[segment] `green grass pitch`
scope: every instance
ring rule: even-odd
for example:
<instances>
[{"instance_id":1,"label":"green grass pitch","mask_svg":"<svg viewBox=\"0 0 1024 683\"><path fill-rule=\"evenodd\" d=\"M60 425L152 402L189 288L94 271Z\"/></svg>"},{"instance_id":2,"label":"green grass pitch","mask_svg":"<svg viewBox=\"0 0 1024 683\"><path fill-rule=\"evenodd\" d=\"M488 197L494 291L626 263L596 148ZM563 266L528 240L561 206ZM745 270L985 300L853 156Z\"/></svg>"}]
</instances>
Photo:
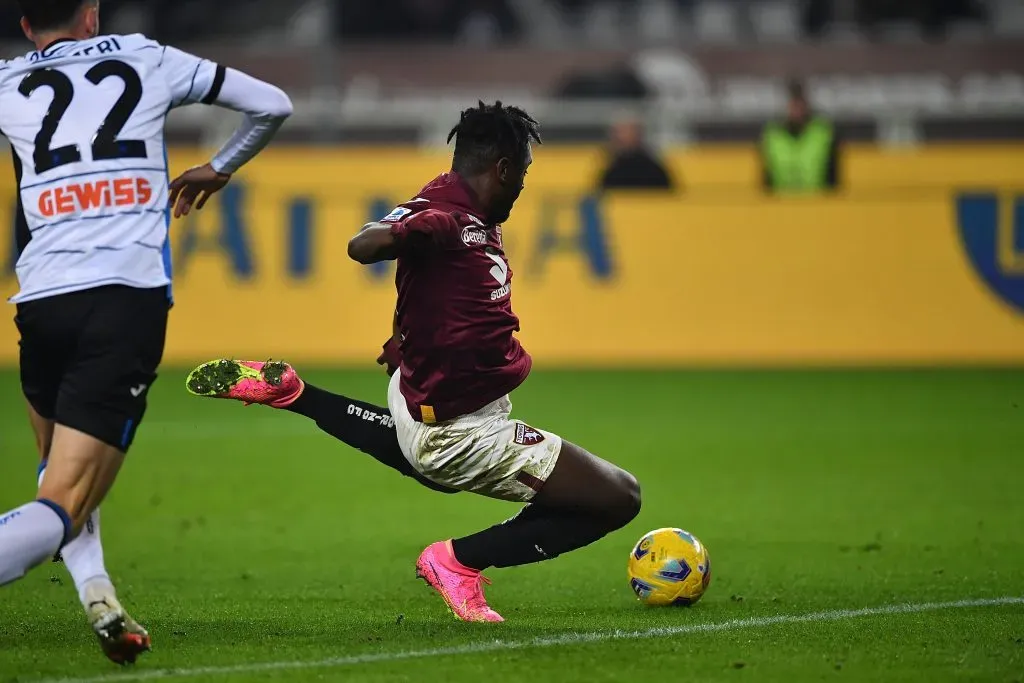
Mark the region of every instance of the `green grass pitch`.
<instances>
[{"instance_id":1,"label":"green grass pitch","mask_svg":"<svg viewBox=\"0 0 1024 683\"><path fill-rule=\"evenodd\" d=\"M149 414L121 478L102 511L108 564L125 603L152 631L155 651L125 672L100 657L63 566L47 564L19 583L0 589L0 682L137 680L169 668L168 681L650 681L1024 681L1024 603L904 611L891 606L1024 596L1024 371L537 372L514 397L516 416L576 441L634 471L644 488L644 510L632 525L577 553L526 568L490 571L489 600L508 620L500 625L460 624L413 574L414 558L427 543L505 519L517 508L470 495L436 495L334 441L299 416L187 396L182 373L167 371L153 389ZM624 578L627 552L644 531L661 526L680 526L698 535L710 549L715 574L705 599L694 608L649 609L637 604ZM34 495L35 455L14 372L0 374L0 510L15 507ZM387 379L377 372L310 371L307 380L369 400L383 401ZM828 612L880 607L872 615ZM779 616L813 615L804 620L773 619Z\"/></svg>"}]
</instances>

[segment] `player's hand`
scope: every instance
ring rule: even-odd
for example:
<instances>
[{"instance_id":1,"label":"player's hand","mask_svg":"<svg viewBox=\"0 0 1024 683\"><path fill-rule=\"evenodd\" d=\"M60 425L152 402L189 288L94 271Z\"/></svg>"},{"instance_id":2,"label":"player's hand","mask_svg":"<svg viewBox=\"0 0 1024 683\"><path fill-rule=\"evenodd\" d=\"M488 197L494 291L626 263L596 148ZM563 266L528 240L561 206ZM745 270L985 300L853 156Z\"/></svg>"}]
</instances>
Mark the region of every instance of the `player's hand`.
<instances>
[{"instance_id":1,"label":"player's hand","mask_svg":"<svg viewBox=\"0 0 1024 683\"><path fill-rule=\"evenodd\" d=\"M377 359L377 364L384 366L388 376L391 377L400 366L401 360L398 342L396 338L392 336L383 346L382 352Z\"/></svg>"},{"instance_id":2,"label":"player's hand","mask_svg":"<svg viewBox=\"0 0 1024 683\"><path fill-rule=\"evenodd\" d=\"M215 171L210 164L190 168L170 183L169 188L169 205L174 206L174 217L188 216L194 204L196 210L201 210L211 196L223 188L231 179L231 175Z\"/></svg>"}]
</instances>

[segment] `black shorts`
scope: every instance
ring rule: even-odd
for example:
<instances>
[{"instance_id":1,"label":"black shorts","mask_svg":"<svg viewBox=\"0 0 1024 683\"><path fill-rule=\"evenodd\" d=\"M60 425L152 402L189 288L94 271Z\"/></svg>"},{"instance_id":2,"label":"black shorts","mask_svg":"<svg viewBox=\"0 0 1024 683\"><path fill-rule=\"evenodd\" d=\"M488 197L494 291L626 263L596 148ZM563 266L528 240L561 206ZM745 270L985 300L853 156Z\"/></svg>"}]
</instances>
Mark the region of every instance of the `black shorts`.
<instances>
[{"instance_id":1,"label":"black shorts","mask_svg":"<svg viewBox=\"0 0 1024 683\"><path fill-rule=\"evenodd\" d=\"M169 306L167 288L139 289L122 286L107 286L18 304L15 321L20 332L20 366L22 389L30 404L41 417L85 433L127 453L146 410L148 390L156 379L164 348Z\"/></svg>"}]
</instances>

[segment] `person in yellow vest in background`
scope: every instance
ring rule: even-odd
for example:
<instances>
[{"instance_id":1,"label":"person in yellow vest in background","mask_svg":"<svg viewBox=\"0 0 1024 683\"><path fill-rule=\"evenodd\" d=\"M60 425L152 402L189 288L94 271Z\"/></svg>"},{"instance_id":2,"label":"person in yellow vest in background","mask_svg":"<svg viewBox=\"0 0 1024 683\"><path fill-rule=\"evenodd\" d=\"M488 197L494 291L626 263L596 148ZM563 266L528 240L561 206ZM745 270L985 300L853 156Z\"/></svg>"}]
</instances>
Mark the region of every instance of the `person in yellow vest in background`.
<instances>
[{"instance_id":1,"label":"person in yellow vest in background","mask_svg":"<svg viewBox=\"0 0 1024 683\"><path fill-rule=\"evenodd\" d=\"M838 187L839 146L832 122L812 112L801 83L790 83L787 119L783 122L772 122L766 125L763 131L760 150L764 172L764 186L768 192L777 194L818 193L833 191Z\"/></svg>"}]
</instances>

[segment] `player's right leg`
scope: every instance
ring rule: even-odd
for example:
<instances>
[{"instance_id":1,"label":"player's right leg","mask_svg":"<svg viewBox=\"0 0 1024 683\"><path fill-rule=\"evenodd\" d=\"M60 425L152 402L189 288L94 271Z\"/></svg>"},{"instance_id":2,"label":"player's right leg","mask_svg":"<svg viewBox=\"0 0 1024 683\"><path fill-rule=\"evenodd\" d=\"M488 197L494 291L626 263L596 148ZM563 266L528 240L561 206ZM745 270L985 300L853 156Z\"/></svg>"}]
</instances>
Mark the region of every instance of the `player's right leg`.
<instances>
[{"instance_id":1,"label":"player's right leg","mask_svg":"<svg viewBox=\"0 0 1024 683\"><path fill-rule=\"evenodd\" d=\"M113 661L120 664L134 662L138 654L151 648L149 635L122 607L104 566L98 526L99 505L111 488L124 461L124 451L76 429L57 424L53 431L53 439L46 468L41 477L36 505L43 503L59 516L64 526L61 543L54 548L51 537L40 533L33 537L24 535L21 553L16 550L0 560L0 573L13 580L59 551L74 580L88 618L105 654ZM8 548L0 528L0 547Z\"/></svg>"},{"instance_id":2,"label":"player's right leg","mask_svg":"<svg viewBox=\"0 0 1024 683\"><path fill-rule=\"evenodd\" d=\"M105 567L100 537L99 508L96 508L87 520L81 532L63 548L57 557L67 568L73 579L83 605L88 612L92 600L88 596L97 594L99 585L110 585L109 592L114 591ZM41 487L46 472L55 425L52 419L45 418L27 401L27 410L37 445L40 461L37 473L37 487ZM52 414L52 407L47 414Z\"/></svg>"},{"instance_id":3,"label":"player's right leg","mask_svg":"<svg viewBox=\"0 0 1024 683\"><path fill-rule=\"evenodd\" d=\"M505 397L474 413L431 426L412 419L394 377L389 390L389 404L395 417L400 442L418 468L427 477L447 485L494 498L530 504L510 520L463 538L434 543L426 548L417 561L417 574L439 593L458 618L470 621L503 621L487 603L482 591L482 570L492 567L511 567L550 559L588 545L629 523L640 511L640 488L634 476L556 435L508 418L511 404Z\"/></svg>"},{"instance_id":4,"label":"player's right leg","mask_svg":"<svg viewBox=\"0 0 1024 683\"><path fill-rule=\"evenodd\" d=\"M118 613L123 614L125 639L147 638L145 629L134 620L118 602L116 591L105 565L100 526L100 510L98 506L92 512L76 537L65 545L57 555L57 559L65 565L73 580L76 591L90 623L96 631L105 650L109 649L114 662L124 660L128 658L122 650L126 647L130 650L136 647L132 642L124 643L118 638L111 639L110 621L116 621ZM43 418L29 402L28 411L40 454L37 486L42 486L49 463L50 448L55 428L54 421Z\"/></svg>"},{"instance_id":5,"label":"player's right leg","mask_svg":"<svg viewBox=\"0 0 1024 683\"><path fill-rule=\"evenodd\" d=\"M627 472L566 441L560 442L554 467L544 480L534 478L510 461L498 466L510 465L502 483L491 482L478 487L467 470L456 475L479 494L510 500L511 491L524 492L520 500L530 503L511 519L468 536L435 543L427 547L417 560L417 574L439 593L457 617L469 621L500 621L504 620L487 604L481 584L486 582L481 572L490 567L509 567L549 560L589 545L629 523L640 511L640 491L636 479ZM452 481L450 472L441 479L445 483Z\"/></svg>"},{"instance_id":6,"label":"player's right leg","mask_svg":"<svg viewBox=\"0 0 1024 683\"><path fill-rule=\"evenodd\" d=\"M469 536L452 540L453 555L465 566L480 570L490 567L510 567L552 559L565 553L587 546L632 521L640 511L641 501L639 484L631 474L572 443L563 441L553 470L520 514L503 523Z\"/></svg>"},{"instance_id":7,"label":"player's right leg","mask_svg":"<svg viewBox=\"0 0 1024 683\"><path fill-rule=\"evenodd\" d=\"M202 364L191 372L186 381L186 389L195 396L238 400L246 404L257 404L289 411L312 419L322 431L432 490L444 493L457 493L457 491L427 479L414 469L402 453L395 432L395 425L389 409L330 392L304 382L289 364L278 361L261 362L223 359Z\"/></svg>"},{"instance_id":8,"label":"player's right leg","mask_svg":"<svg viewBox=\"0 0 1024 683\"><path fill-rule=\"evenodd\" d=\"M106 572L94 512L114 481L146 410L146 394L156 377L163 350L167 318L166 289L140 290L124 287L107 287L21 304L17 320L21 334L22 385L30 406L30 416L46 466L41 475L38 502L24 507L36 511L43 504L65 524L60 543L92 625L107 656L117 663L131 662L150 645L149 635L121 608ZM8 541L0 537L0 583L17 578L34 565L41 547L52 545L52 536L18 522L25 510L19 509L8 524L21 528L25 535L16 539L23 551L7 556Z\"/></svg>"},{"instance_id":9,"label":"player's right leg","mask_svg":"<svg viewBox=\"0 0 1024 683\"><path fill-rule=\"evenodd\" d=\"M31 409L33 426L52 434L49 455L36 500L0 516L6 522L0 524L0 586L22 577L30 569L48 560L61 550L70 557L69 564L77 585L85 578L80 587L88 616L108 656L119 663L134 659L138 652L149 648L149 636L122 611L102 565L102 553L97 536L82 538L80 534L111 487L124 460L122 451L80 431L58 424L48 429L45 421L35 409ZM103 577L96 575L89 565L96 565L96 552ZM95 574L83 578L83 573Z\"/></svg>"}]
</instances>

